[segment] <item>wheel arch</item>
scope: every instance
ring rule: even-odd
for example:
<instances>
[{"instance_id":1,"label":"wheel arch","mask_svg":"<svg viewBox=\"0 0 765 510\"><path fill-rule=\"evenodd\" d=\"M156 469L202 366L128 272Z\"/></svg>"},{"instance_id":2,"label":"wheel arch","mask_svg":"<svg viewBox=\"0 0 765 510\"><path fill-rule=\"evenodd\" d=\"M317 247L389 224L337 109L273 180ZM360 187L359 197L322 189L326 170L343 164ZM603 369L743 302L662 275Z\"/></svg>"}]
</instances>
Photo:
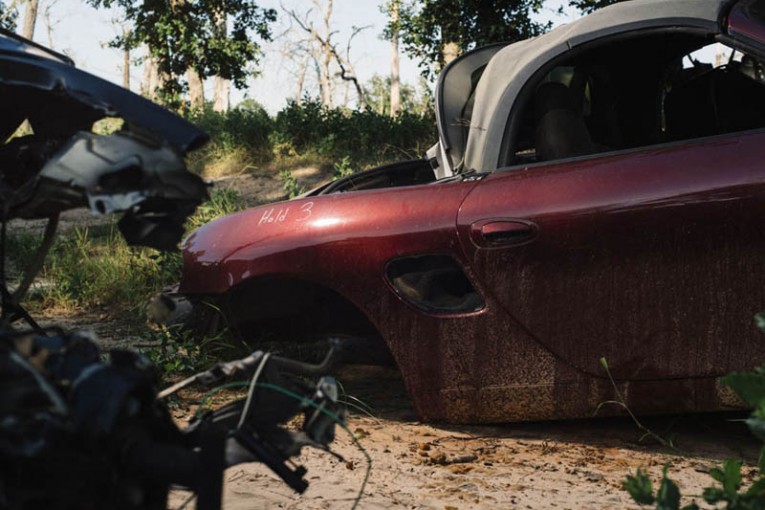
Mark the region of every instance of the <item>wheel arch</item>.
<instances>
[{"instance_id":1,"label":"wheel arch","mask_svg":"<svg viewBox=\"0 0 765 510\"><path fill-rule=\"evenodd\" d=\"M331 336L343 337L347 346L349 362L365 364L393 364L393 357L382 336L363 311L341 293L322 284L288 275L266 275L245 280L228 290L221 304L221 309L228 325L240 338L249 344L256 344L262 341L306 343L322 340Z\"/></svg>"}]
</instances>

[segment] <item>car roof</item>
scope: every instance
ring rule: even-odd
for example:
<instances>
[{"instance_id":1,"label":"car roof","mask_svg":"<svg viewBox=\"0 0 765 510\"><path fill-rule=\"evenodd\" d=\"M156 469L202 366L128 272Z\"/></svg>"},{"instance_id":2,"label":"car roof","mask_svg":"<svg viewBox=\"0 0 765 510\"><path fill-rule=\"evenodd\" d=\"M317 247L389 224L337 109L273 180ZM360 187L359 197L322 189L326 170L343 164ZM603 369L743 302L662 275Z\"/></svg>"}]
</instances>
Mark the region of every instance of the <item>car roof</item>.
<instances>
[{"instance_id":1,"label":"car roof","mask_svg":"<svg viewBox=\"0 0 765 510\"><path fill-rule=\"evenodd\" d=\"M631 0L612 5L540 36L509 45L497 53L488 64L477 87L476 96L465 153L465 169L474 169L480 171L491 171L497 168L508 118L522 88L535 72L554 58L580 45L608 36L644 29L667 27L685 27L715 34L720 32L720 15L729 0Z\"/></svg>"}]
</instances>

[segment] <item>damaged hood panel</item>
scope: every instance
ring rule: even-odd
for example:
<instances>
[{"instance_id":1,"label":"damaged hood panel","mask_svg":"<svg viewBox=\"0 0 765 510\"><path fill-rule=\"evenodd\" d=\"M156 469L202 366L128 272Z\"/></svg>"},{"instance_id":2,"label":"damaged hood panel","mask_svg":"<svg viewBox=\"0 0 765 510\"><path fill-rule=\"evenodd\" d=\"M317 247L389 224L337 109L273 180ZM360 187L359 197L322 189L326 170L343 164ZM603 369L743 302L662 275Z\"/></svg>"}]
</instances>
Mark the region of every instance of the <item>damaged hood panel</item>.
<instances>
[{"instance_id":1,"label":"damaged hood panel","mask_svg":"<svg viewBox=\"0 0 765 510\"><path fill-rule=\"evenodd\" d=\"M94 214L125 212L119 226L129 244L150 246L160 249L173 249L182 237L184 221L207 196L207 187L201 178L187 170L183 156L208 141L207 134L175 114L134 93L75 68L69 59L5 32L0 32L0 135L10 140L0 147L0 199L2 219L51 217L65 210L88 206ZM92 133L93 123L108 117L122 119L123 126L118 132L107 135ZM26 126L23 136L19 136L21 126Z\"/></svg>"},{"instance_id":2,"label":"damaged hood panel","mask_svg":"<svg viewBox=\"0 0 765 510\"><path fill-rule=\"evenodd\" d=\"M0 126L5 137L10 136L18 126L10 126L14 120L25 113L37 134L39 128L50 134L57 127L65 130L67 125L92 122L105 117L119 117L129 124L140 126L184 153L202 146L209 138L205 132L164 108L119 86L78 69L68 60L53 53L47 53L39 47L15 40L0 33L0 89L19 87L27 92L20 97L6 94L0 101L0 106L4 113ZM31 105L29 100L40 95L51 94L61 100L54 104ZM49 112L73 113L73 118L50 119ZM27 108L26 112L19 112L20 107ZM8 113L16 114L9 117Z\"/></svg>"}]
</instances>

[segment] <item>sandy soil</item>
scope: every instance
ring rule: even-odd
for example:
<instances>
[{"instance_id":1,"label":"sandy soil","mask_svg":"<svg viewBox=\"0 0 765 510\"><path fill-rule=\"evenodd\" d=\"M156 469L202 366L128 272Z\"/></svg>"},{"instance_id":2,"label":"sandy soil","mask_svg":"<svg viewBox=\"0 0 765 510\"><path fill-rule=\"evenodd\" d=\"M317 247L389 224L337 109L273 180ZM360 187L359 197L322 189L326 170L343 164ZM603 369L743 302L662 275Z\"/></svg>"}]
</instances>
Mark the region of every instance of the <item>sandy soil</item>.
<instances>
[{"instance_id":1,"label":"sandy soil","mask_svg":"<svg viewBox=\"0 0 765 510\"><path fill-rule=\"evenodd\" d=\"M372 416L352 414L347 427L372 458L372 471L358 508L442 509L579 509L584 508L607 509L637 508L620 486L625 476L639 467L647 468L656 485L663 465L671 462L672 476L686 496L694 496L699 504L701 488L711 483L708 468L730 457L746 459L745 476L752 479L758 446L741 423L731 423L729 414L645 419L645 423L655 431L672 440L677 450L641 441L641 432L627 419L612 419L479 427L426 424L418 422L395 369L347 369L339 375L349 394L371 406ZM352 508L364 480L367 462L350 437L342 430L332 448L346 459L342 462L321 451L307 451L295 461L308 469L309 490L297 496L262 465L247 465L230 468L225 475L225 509L232 510L279 508L321 509ZM233 176L217 184L239 189L252 206L285 197L280 181L270 175ZM107 345L139 345L142 339L123 335L121 324L107 321L98 311L68 319L67 325L94 328ZM64 214L62 230L94 221L86 210ZM298 169L294 174L307 189L319 183L324 177L314 169ZM178 508L185 495L179 492L173 494L170 508ZM176 409L176 418L183 421L189 413L189 406ZM42 229L44 224L38 222L29 228Z\"/></svg>"},{"instance_id":2,"label":"sandy soil","mask_svg":"<svg viewBox=\"0 0 765 510\"><path fill-rule=\"evenodd\" d=\"M711 484L708 469L729 457L749 459L743 471L746 479L752 479L758 447L740 423L731 422L732 415L712 415L646 418L644 423L673 442L677 450L641 441L641 434L629 419L597 419L580 421L489 426L456 426L421 423L415 418L396 370L352 367L339 375L348 392L373 407L372 416L352 415L348 422L349 429L372 458L371 474L358 508L369 509L397 508L406 509L609 509L638 508L621 488L621 481L640 466L647 469L657 487L663 465L671 462L671 476L679 485L686 504L699 499L703 487ZM291 509L351 509L365 477L367 462L348 434L340 430L333 449L345 458L344 462L316 450L306 450L295 462L308 468L309 489L302 495L296 495L264 466L255 464L230 468L225 475L225 509L232 510L280 508ZM185 494L175 493L170 506L177 509Z\"/></svg>"}]
</instances>

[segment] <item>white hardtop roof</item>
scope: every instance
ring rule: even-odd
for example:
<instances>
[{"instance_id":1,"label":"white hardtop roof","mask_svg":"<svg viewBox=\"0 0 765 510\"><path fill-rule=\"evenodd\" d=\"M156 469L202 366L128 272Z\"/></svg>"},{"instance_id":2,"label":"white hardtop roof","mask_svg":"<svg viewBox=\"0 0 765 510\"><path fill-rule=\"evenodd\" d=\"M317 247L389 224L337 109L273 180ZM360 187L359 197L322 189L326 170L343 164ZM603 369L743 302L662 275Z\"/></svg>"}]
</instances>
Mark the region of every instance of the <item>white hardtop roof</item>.
<instances>
[{"instance_id":1,"label":"white hardtop roof","mask_svg":"<svg viewBox=\"0 0 765 510\"><path fill-rule=\"evenodd\" d=\"M552 59L577 46L603 37L641 29L667 27L685 27L705 30L713 34L719 32L719 15L724 6L729 2L725 0L631 0L612 5L571 23L559 27L541 36L509 45L498 52L489 62L477 86L476 97L465 154L465 170L491 171L497 168L500 154L500 149L510 112L522 87L537 70Z\"/></svg>"}]
</instances>

